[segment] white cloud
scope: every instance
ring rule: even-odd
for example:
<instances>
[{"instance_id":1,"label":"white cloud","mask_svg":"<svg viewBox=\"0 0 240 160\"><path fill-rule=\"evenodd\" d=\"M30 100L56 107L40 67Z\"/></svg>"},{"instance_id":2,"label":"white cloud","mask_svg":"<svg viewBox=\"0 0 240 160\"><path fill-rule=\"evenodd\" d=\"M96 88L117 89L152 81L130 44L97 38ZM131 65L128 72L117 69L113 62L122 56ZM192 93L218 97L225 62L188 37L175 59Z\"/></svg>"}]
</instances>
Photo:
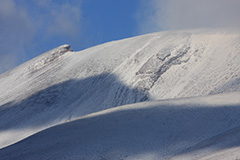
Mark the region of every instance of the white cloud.
<instances>
[{"instance_id":1,"label":"white cloud","mask_svg":"<svg viewBox=\"0 0 240 160\"><path fill-rule=\"evenodd\" d=\"M13 0L1 0L0 3L0 49L0 73L5 71L13 67L18 64L25 55L25 51L24 49L31 41L35 32L34 26L32 26L31 20L28 14L24 8L17 8Z\"/></svg>"},{"instance_id":2,"label":"white cloud","mask_svg":"<svg viewBox=\"0 0 240 160\"><path fill-rule=\"evenodd\" d=\"M51 34L74 36L80 33L81 27L81 13L80 6L75 6L71 4L67 3L61 4L55 3L52 1L41 1L41 3L37 2L39 6L44 8L46 12L42 15L41 20L42 20L42 24L45 25L46 31Z\"/></svg>"},{"instance_id":3,"label":"white cloud","mask_svg":"<svg viewBox=\"0 0 240 160\"><path fill-rule=\"evenodd\" d=\"M163 0L151 0L149 1L143 0L144 3L149 3L149 7L145 7L145 13L149 13L144 18L139 21L140 30L143 32L149 32L163 30L176 29L193 28L222 27L240 27L240 0L167 0L169 1Z\"/></svg>"},{"instance_id":4,"label":"white cloud","mask_svg":"<svg viewBox=\"0 0 240 160\"><path fill-rule=\"evenodd\" d=\"M33 49L35 45L35 47L40 43L37 36L41 35L41 40L46 41L56 36L76 38L80 32L81 28L81 17L80 2L77 2L78 5L74 5L66 1L61 2L49 0L34 1L22 0L21 2L12 0L0 0L0 55L0 74L5 71L18 65L29 59L31 56L27 55L26 51L30 52L29 51L29 47Z\"/></svg>"},{"instance_id":5,"label":"white cloud","mask_svg":"<svg viewBox=\"0 0 240 160\"><path fill-rule=\"evenodd\" d=\"M163 1L149 0L141 0L140 3L140 4L135 16L139 27L138 29L140 33L145 33L157 31L160 29L160 25L159 27L157 21L163 21L163 16L160 16L164 13L163 10L164 3Z\"/></svg>"}]
</instances>

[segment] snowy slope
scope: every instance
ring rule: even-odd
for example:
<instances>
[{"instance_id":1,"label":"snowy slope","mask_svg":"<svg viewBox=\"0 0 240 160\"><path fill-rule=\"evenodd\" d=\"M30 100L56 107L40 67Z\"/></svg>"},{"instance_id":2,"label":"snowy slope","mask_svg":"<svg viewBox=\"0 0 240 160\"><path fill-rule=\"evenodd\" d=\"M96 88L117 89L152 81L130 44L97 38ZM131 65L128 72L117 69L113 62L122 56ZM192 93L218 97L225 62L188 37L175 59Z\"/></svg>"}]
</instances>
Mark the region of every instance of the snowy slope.
<instances>
[{"instance_id":1,"label":"snowy slope","mask_svg":"<svg viewBox=\"0 0 240 160\"><path fill-rule=\"evenodd\" d=\"M208 95L213 94L240 91L240 34L239 30L196 30L190 31L176 31L155 33L127 39L107 43L78 52L73 52L68 45L61 46L25 63L10 71L0 75L0 148L7 146L44 129L70 120L75 118L106 109L122 105L151 100L155 100L175 98Z\"/></svg>"},{"instance_id":2,"label":"snowy slope","mask_svg":"<svg viewBox=\"0 0 240 160\"><path fill-rule=\"evenodd\" d=\"M14 160L16 159L21 160L26 159L30 160L53 159L69 159L67 160L76 159L81 160L88 159L95 160L103 159L121 159L128 160L137 159L146 160L153 159L157 160L162 159L190 159L208 159L206 158L225 159L237 159L240 155L240 92L203 97L189 98L170 100L143 102L114 108L91 114L75 120L47 129L32 136L18 143L0 150L0 157L3 159Z\"/></svg>"}]
</instances>

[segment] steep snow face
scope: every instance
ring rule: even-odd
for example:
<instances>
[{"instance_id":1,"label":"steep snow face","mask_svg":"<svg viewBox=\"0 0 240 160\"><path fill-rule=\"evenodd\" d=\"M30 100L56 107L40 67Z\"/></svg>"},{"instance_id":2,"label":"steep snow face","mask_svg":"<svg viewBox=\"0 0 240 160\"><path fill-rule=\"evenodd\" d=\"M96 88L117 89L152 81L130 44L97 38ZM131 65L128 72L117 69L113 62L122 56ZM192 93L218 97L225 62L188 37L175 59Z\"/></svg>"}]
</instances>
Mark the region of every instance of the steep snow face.
<instances>
[{"instance_id":1,"label":"steep snow face","mask_svg":"<svg viewBox=\"0 0 240 160\"><path fill-rule=\"evenodd\" d=\"M142 90L146 91L151 99L160 99L181 97L205 95L239 90L240 78L239 80L240 66L238 62L240 59L240 51L237 49L240 45L239 33L232 34L222 33L215 33L201 34L197 33L193 34L184 32L180 34L172 34L171 37L166 38L161 36L153 40L150 44L133 56L120 67L116 73L121 75L124 82L133 87L141 88ZM122 70L127 70L130 69L129 74L122 74ZM132 68L135 68L134 73L132 73ZM130 79L129 75L133 75Z\"/></svg>"},{"instance_id":2,"label":"steep snow face","mask_svg":"<svg viewBox=\"0 0 240 160\"><path fill-rule=\"evenodd\" d=\"M53 159L80 159L82 160L87 159L96 160L103 159L146 160L171 159L176 160L181 159L185 160L214 158L219 159L236 159L240 154L240 115L240 92L230 93L220 95L216 95L204 97L190 98L170 100L145 102L118 107L91 114L76 120L44 130L20 142L6 148L0 150L0 156L2 159L15 160L15 159L22 160L26 159L30 160Z\"/></svg>"},{"instance_id":3,"label":"steep snow face","mask_svg":"<svg viewBox=\"0 0 240 160\"><path fill-rule=\"evenodd\" d=\"M155 33L118 41L111 42L94 47L78 52L73 52L69 45L65 45L52 50L10 71L0 75L0 147L6 146L50 126L70 120L77 117L116 106L150 100L155 100L184 97L206 95L240 90L240 34L239 30L196 30L192 31L176 31Z\"/></svg>"}]
</instances>

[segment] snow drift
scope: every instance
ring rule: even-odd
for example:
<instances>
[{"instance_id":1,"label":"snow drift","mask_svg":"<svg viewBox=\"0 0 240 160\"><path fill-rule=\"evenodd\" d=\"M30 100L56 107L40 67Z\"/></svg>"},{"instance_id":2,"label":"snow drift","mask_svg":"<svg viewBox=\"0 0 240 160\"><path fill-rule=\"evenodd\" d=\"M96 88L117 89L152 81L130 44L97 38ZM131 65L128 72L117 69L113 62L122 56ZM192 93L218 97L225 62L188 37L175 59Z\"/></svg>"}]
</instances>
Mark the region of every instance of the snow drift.
<instances>
[{"instance_id":1,"label":"snow drift","mask_svg":"<svg viewBox=\"0 0 240 160\"><path fill-rule=\"evenodd\" d=\"M124 159L128 160L135 159L142 159L146 160L151 159L198 159L206 157L214 157L218 154L230 149L235 150L235 154L230 154L224 159L235 159L240 156L240 152L236 152L236 148L240 149L240 103L239 92L205 97L189 98L173 100L155 101L138 103L114 108L91 114L67 123L50 128L36 134L18 143L0 150L1 158L12 160L16 159L20 160L29 159L37 160L46 159L90 159L94 160L103 159Z\"/></svg>"}]
</instances>

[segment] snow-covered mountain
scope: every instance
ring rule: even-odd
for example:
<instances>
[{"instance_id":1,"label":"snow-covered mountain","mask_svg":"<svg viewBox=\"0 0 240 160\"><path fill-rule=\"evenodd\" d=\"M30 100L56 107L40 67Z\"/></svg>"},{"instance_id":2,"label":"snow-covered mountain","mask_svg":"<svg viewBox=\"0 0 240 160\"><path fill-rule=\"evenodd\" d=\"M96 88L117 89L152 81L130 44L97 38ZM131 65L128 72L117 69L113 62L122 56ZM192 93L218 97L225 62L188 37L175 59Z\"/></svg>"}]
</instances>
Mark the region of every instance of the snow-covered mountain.
<instances>
[{"instance_id":1,"label":"snow-covered mountain","mask_svg":"<svg viewBox=\"0 0 240 160\"><path fill-rule=\"evenodd\" d=\"M107 43L78 52L74 52L69 45L64 45L43 54L19 66L12 70L0 75L0 148L8 146L44 129L93 113L118 106L139 102L179 98L204 96L218 94L230 95L234 93L235 100L240 98L240 52L240 31L237 29L233 30L213 29L191 30L160 32ZM240 125L239 120L236 115L234 126L229 121L228 127L222 126L220 121L221 115L214 120L219 124L219 128L223 127L225 128L213 132L209 130L206 137L201 137L197 140L185 146L193 144L237 126ZM25 145L25 140L14 148L14 145L0 151L0 157L7 154L10 147L14 150L23 144ZM144 107L151 106L152 103L159 103L160 107L162 102L150 102L139 105ZM125 121L122 124L118 122L119 127L124 127ZM229 117L221 117L228 122ZM107 116L104 114L100 114L99 118ZM231 106L230 100L225 106ZM162 122L161 118L154 125ZM61 140L56 139L56 143L61 143ZM208 123L206 119L201 125ZM66 123L66 126L71 124L76 122ZM85 129L89 124L83 124ZM94 125L89 128L94 130ZM42 145L45 147L51 147L44 144ZM125 115L131 116L130 112ZM170 138L160 136L159 138ZM126 127L126 134L129 130ZM195 122L200 123L200 119ZM53 135L50 131L48 135ZM206 107L212 107L207 104ZM42 134L36 134L37 137ZM51 143L54 145L55 141Z\"/></svg>"}]
</instances>

